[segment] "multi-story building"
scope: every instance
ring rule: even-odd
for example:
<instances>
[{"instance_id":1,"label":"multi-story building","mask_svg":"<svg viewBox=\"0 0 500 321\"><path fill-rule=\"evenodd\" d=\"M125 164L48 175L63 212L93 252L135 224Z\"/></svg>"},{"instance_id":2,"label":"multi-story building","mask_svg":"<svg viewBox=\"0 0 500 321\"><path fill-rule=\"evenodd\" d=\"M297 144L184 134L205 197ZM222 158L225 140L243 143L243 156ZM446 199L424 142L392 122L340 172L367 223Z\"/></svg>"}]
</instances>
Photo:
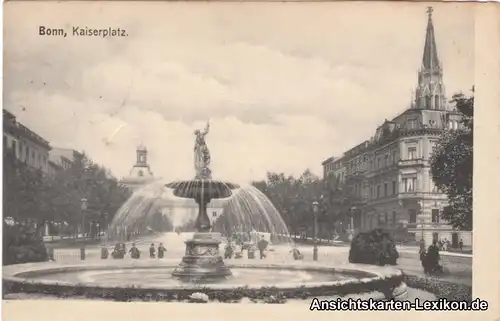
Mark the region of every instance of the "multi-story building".
<instances>
[{"instance_id":1,"label":"multi-story building","mask_svg":"<svg viewBox=\"0 0 500 321\"><path fill-rule=\"evenodd\" d=\"M49 153L49 161L48 166L49 174L54 174L59 170L66 170L70 168L74 163L76 159L83 156L82 153L72 149L64 148L53 148Z\"/></svg>"},{"instance_id":2,"label":"multi-story building","mask_svg":"<svg viewBox=\"0 0 500 321\"><path fill-rule=\"evenodd\" d=\"M343 182L345 179L345 169L346 169L344 165L344 157L343 155L339 157L331 157L322 162L323 170L323 176L325 177L332 176L336 177L339 182Z\"/></svg>"},{"instance_id":3,"label":"multi-story building","mask_svg":"<svg viewBox=\"0 0 500 321\"><path fill-rule=\"evenodd\" d=\"M51 149L49 142L19 122L17 120L15 115L3 108L3 144L4 148L11 148L16 158L25 163L31 168L40 170L47 175L49 171L48 161L49 157L49 152Z\"/></svg>"},{"instance_id":4,"label":"multi-story building","mask_svg":"<svg viewBox=\"0 0 500 321\"><path fill-rule=\"evenodd\" d=\"M376 227L395 228L399 225L407 226L410 233L414 235L415 240L424 239L428 245L432 240L446 239L456 246L461 238L465 245L471 245L472 233L468 231L456 231L440 218L440 213L447 205L447 196L436 189L433 183L429 161L436 142L445 131L459 129L461 114L446 101L442 66L438 56L432 17L432 8L429 9L422 64L418 74L417 86L410 107L392 120L386 120L377 128L373 137L347 151L342 159L346 177L346 184L359 201L353 205L353 218L351 222L356 230L368 230Z\"/></svg>"}]
</instances>

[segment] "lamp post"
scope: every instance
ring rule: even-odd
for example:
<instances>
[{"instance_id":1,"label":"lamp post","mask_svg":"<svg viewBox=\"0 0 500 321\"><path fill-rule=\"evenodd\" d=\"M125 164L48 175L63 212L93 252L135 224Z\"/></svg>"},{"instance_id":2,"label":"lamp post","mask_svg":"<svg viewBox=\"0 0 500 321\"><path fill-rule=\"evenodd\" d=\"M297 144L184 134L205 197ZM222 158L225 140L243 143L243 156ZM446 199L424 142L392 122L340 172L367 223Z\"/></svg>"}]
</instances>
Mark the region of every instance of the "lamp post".
<instances>
[{"instance_id":1,"label":"lamp post","mask_svg":"<svg viewBox=\"0 0 500 321\"><path fill-rule=\"evenodd\" d=\"M104 223L103 230L105 234L105 236L104 234L106 244L107 244L108 236L108 214L106 211L104 214Z\"/></svg>"},{"instance_id":2,"label":"lamp post","mask_svg":"<svg viewBox=\"0 0 500 321\"><path fill-rule=\"evenodd\" d=\"M419 218L421 233L421 239L424 239L424 231L425 219L421 217L422 218Z\"/></svg>"},{"instance_id":3,"label":"lamp post","mask_svg":"<svg viewBox=\"0 0 500 321\"><path fill-rule=\"evenodd\" d=\"M353 205L350 209L350 215L349 232L349 238L351 242L354 237L354 214L357 208L354 206Z\"/></svg>"},{"instance_id":4,"label":"lamp post","mask_svg":"<svg viewBox=\"0 0 500 321\"><path fill-rule=\"evenodd\" d=\"M86 198L82 198L81 201L81 205L82 223L82 237L84 237L85 233L85 211L87 210L88 202Z\"/></svg>"},{"instance_id":5,"label":"lamp post","mask_svg":"<svg viewBox=\"0 0 500 321\"><path fill-rule=\"evenodd\" d=\"M85 239L84 235L85 231L85 211L87 208L88 202L86 198L82 198L81 201L82 222L82 229L83 243L81 248L80 249L80 258L81 260L85 260Z\"/></svg>"},{"instance_id":6,"label":"lamp post","mask_svg":"<svg viewBox=\"0 0 500 321\"><path fill-rule=\"evenodd\" d=\"M313 233L313 260L316 261L318 260L317 233L317 215L319 211L319 203L316 201L312 202L314 218Z\"/></svg>"}]
</instances>

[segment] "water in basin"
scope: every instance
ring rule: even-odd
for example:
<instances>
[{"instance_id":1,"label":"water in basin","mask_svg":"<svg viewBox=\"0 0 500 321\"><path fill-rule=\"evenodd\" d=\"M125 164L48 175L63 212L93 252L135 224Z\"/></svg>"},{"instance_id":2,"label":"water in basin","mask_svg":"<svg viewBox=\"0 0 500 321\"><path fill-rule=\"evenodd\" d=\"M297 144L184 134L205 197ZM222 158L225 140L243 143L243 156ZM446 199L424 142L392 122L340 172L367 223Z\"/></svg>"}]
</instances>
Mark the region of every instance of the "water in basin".
<instances>
[{"instance_id":1,"label":"water in basin","mask_svg":"<svg viewBox=\"0 0 500 321\"><path fill-rule=\"evenodd\" d=\"M52 273L35 276L32 279L58 281L80 283L96 283L102 286L132 286L153 287L172 286L185 284L180 281L175 279L171 276L173 268L161 267L163 268L137 268L105 270L71 271L56 273ZM296 286L303 284L320 282L318 283L352 279L355 277L345 274L339 273L308 271L255 268L235 268L231 269L233 276L217 282L217 284L240 285L260 285L265 286L280 285L292 283Z\"/></svg>"}]
</instances>

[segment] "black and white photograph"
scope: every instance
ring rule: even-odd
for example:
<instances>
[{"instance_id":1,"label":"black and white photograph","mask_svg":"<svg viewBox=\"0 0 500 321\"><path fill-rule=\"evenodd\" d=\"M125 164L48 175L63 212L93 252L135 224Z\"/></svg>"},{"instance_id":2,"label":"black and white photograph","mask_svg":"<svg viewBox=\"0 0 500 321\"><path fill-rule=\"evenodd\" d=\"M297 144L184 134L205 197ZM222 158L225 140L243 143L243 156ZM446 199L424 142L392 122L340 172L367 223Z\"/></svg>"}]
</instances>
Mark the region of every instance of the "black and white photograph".
<instances>
[{"instance_id":1,"label":"black and white photograph","mask_svg":"<svg viewBox=\"0 0 500 321\"><path fill-rule=\"evenodd\" d=\"M324 3L50 2L13 1L4 4L3 145L3 301L48 300L116 302L171 306L198 303L225 305L265 305L301 307L304 311L388 309L387 304L432 301L472 302L474 242L473 221L473 143L475 80L475 14L468 5L437 3ZM345 308L344 302L370 302L374 305Z\"/></svg>"}]
</instances>

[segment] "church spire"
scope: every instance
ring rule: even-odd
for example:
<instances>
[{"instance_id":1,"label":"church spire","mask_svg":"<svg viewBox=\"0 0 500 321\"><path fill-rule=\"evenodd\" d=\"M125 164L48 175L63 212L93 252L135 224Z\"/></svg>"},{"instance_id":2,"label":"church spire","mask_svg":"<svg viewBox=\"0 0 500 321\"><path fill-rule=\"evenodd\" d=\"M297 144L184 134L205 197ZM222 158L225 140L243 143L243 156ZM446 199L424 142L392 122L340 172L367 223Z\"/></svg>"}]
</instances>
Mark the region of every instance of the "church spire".
<instances>
[{"instance_id":1,"label":"church spire","mask_svg":"<svg viewBox=\"0 0 500 321\"><path fill-rule=\"evenodd\" d=\"M426 34L422 64L422 68L425 70L431 71L435 68L440 69L440 63L438 57L433 24L432 17L433 8L429 6L427 10L428 16L428 20Z\"/></svg>"},{"instance_id":2,"label":"church spire","mask_svg":"<svg viewBox=\"0 0 500 321\"><path fill-rule=\"evenodd\" d=\"M421 68L418 74L418 85L415 91L415 101L414 108L423 109L433 109L442 110L446 109L445 89L443 82L443 73L441 64L438 57L433 21L432 17L433 9L432 7L428 7L427 12L428 17Z\"/></svg>"}]
</instances>

